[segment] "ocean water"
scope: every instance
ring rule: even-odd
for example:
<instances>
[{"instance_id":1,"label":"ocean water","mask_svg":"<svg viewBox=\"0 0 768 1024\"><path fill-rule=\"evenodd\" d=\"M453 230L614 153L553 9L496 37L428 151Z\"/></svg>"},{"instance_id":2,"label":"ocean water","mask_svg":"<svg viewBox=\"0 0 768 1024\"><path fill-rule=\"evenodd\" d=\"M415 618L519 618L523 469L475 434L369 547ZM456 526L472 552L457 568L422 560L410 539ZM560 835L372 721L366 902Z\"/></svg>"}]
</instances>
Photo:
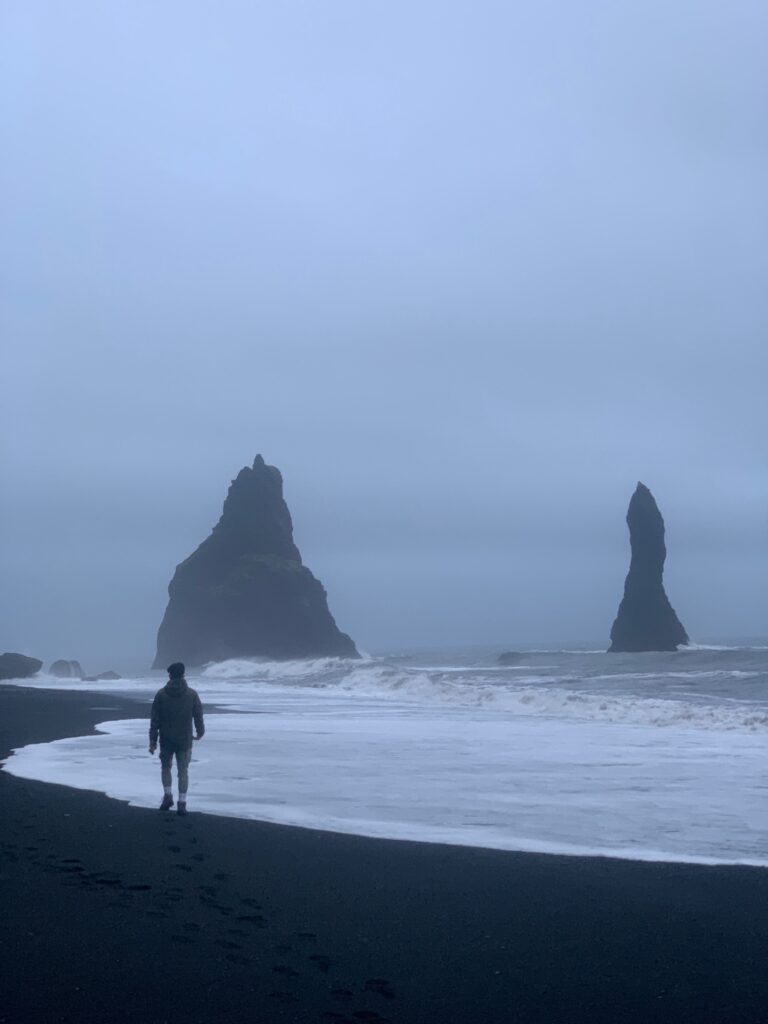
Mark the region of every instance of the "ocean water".
<instances>
[{"instance_id":1,"label":"ocean water","mask_svg":"<svg viewBox=\"0 0 768 1024\"><path fill-rule=\"evenodd\" d=\"M214 813L371 836L560 854L591 854L647 860L768 865L768 641L740 645L695 645L673 654L608 655L604 651L580 649L519 650L513 665L499 666L496 650L407 652L355 661L333 659L277 663L236 660L211 665L188 677L209 709L206 736L195 748L191 771L190 808ZM105 714L98 734L19 748L4 764L5 770L24 777L98 790L139 806L156 806L160 796L158 763L147 752L147 705L164 678L150 675L111 683L84 683L41 676L25 685L94 692L93 706ZM109 721L110 693L137 699L136 719Z\"/></svg>"}]
</instances>

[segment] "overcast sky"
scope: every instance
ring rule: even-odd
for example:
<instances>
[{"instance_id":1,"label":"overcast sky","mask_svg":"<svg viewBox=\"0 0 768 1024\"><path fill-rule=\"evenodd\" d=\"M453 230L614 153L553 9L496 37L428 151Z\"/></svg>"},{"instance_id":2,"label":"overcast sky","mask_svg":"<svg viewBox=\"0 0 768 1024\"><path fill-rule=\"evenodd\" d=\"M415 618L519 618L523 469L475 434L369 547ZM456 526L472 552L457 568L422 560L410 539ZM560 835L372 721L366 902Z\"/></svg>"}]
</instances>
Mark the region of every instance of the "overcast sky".
<instances>
[{"instance_id":1,"label":"overcast sky","mask_svg":"<svg viewBox=\"0 0 768 1024\"><path fill-rule=\"evenodd\" d=\"M131 4L5 0L0 11L0 270L2 274L2 582L0 648L82 660L91 671L123 658L149 663L171 573L214 526L230 479L259 452L281 469L303 559L325 584L336 621L364 648L607 639L629 560L625 510L638 478L652 488L668 525L667 590L692 638L767 633L768 512L766 367L768 208L768 8L762 0L625 0L224 2L132 0Z\"/></svg>"}]
</instances>

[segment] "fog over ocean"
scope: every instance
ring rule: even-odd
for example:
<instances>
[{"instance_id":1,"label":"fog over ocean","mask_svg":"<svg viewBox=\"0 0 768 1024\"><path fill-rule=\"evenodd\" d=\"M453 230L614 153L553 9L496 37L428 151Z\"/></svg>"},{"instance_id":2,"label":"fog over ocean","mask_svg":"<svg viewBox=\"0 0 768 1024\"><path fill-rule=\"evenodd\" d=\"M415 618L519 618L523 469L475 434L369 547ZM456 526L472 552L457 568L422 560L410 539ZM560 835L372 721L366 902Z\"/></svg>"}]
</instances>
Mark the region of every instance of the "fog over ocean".
<instances>
[{"instance_id":1,"label":"fog over ocean","mask_svg":"<svg viewBox=\"0 0 768 1024\"><path fill-rule=\"evenodd\" d=\"M497 665L498 649L437 650L369 657L359 661L260 662L237 660L214 664L187 676L209 709L206 736L194 749L189 803L194 810L364 835L506 849L571 854L599 854L630 859L768 865L768 825L765 814L765 737L768 720L768 638L738 642L694 645L673 654L611 654L579 647L524 650L512 666ZM140 806L156 806L158 796L157 762L147 754L148 704L163 678L147 675L111 683L86 683L40 675L23 685L94 692L94 706L105 713L99 734L24 747L5 762L5 770L24 777L96 790ZM110 722L110 693L140 700L136 719Z\"/></svg>"},{"instance_id":2,"label":"fog over ocean","mask_svg":"<svg viewBox=\"0 0 768 1024\"><path fill-rule=\"evenodd\" d=\"M174 569L210 532L232 476L258 452L282 471L301 555L325 586L339 627L367 649L600 636L615 615L628 560L625 508L638 479L650 486L668 525L668 596L694 636L764 633L768 487L765 469L768 222L765 112L767 7L757 0L636 4L360 3L255 5L235 0L227 17L201 3L45 5L9 0L0 43L0 122L6 144L0 169L3 372L9 382L0 411L3 448L4 588L0 588L0 648L41 657L91 659L113 669L152 646Z\"/></svg>"}]
</instances>

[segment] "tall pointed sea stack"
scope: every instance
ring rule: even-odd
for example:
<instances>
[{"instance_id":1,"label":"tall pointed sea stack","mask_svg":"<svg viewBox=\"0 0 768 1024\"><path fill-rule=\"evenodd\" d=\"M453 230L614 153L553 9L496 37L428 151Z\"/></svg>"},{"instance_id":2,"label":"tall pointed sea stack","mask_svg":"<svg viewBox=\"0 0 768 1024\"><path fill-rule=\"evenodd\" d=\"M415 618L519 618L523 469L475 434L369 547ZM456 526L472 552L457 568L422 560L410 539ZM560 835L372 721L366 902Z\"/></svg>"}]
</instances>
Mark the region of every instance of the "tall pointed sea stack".
<instances>
[{"instance_id":1,"label":"tall pointed sea stack","mask_svg":"<svg viewBox=\"0 0 768 1024\"><path fill-rule=\"evenodd\" d=\"M630 502L627 517L630 534L631 564L625 583L624 595L611 631L611 652L674 651L679 645L688 643L688 636L669 601L663 587L663 569L666 556L664 521L651 492L644 484L639 482Z\"/></svg>"},{"instance_id":2,"label":"tall pointed sea stack","mask_svg":"<svg viewBox=\"0 0 768 1024\"><path fill-rule=\"evenodd\" d=\"M180 660L191 666L233 658L263 657L271 660L328 656L358 657L353 641L338 629L329 610L324 587L302 563L301 556L294 543L291 516L282 494L282 476L277 468L266 465L259 454L251 468L243 468L230 487L220 519L209 537L176 570L169 587L169 601L158 635L155 669Z\"/></svg>"}]
</instances>

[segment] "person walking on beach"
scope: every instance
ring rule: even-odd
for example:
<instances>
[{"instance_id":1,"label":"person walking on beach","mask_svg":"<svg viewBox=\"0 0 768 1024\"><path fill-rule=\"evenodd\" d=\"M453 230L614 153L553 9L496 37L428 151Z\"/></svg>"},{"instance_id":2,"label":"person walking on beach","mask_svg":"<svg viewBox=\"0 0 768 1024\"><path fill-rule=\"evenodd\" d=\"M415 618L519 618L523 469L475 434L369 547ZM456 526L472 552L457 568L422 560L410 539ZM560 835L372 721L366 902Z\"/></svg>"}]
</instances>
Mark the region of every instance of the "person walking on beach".
<instances>
[{"instance_id":1,"label":"person walking on beach","mask_svg":"<svg viewBox=\"0 0 768 1024\"><path fill-rule=\"evenodd\" d=\"M165 793L159 810L170 810L174 804L172 792L172 760L176 757L178 781L178 799L177 814L186 815L186 800L188 788L188 769L191 756L193 741L203 738L205 730L201 701L196 691L187 685L184 663L176 662L167 667L169 678L167 684L155 694L152 706L149 734L149 754L154 755L159 737L160 747L161 777ZM196 731L193 737L193 721Z\"/></svg>"}]
</instances>

